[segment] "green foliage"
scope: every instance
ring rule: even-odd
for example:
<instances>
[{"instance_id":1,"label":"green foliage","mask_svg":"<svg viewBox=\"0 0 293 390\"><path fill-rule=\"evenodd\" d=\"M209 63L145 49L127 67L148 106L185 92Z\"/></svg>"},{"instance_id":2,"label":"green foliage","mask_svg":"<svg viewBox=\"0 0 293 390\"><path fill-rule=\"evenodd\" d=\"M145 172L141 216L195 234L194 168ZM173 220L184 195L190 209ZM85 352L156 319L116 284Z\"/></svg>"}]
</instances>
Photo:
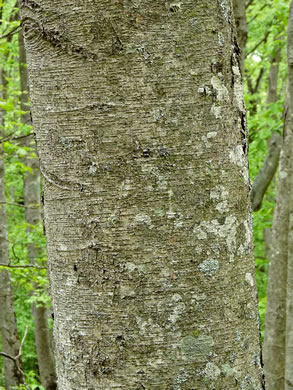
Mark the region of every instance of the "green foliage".
<instances>
[{"instance_id":1,"label":"green foliage","mask_svg":"<svg viewBox=\"0 0 293 390\"><path fill-rule=\"evenodd\" d=\"M26 384L16 387L16 389L14 390L46 390L39 382L38 377L37 379L35 371L30 371L25 375L26 383ZM0 389L1 390L1 386Z\"/></svg>"}]
</instances>

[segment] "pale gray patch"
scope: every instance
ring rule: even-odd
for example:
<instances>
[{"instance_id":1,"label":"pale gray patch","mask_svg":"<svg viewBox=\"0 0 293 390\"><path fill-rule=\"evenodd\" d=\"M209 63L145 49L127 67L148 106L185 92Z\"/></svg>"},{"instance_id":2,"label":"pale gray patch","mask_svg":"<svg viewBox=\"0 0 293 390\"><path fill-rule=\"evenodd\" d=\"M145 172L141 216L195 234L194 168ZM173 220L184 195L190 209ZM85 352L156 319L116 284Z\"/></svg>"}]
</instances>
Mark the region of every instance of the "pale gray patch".
<instances>
[{"instance_id":1,"label":"pale gray patch","mask_svg":"<svg viewBox=\"0 0 293 390\"><path fill-rule=\"evenodd\" d=\"M228 91L226 87L223 83L218 77L214 76L213 76L211 80L211 84L214 90L216 91L217 99L219 101L229 102L229 95Z\"/></svg>"},{"instance_id":2,"label":"pale gray patch","mask_svg":"<svg viewBox=\"0 0 293 390\"><path fill-rule=\"evenodd\" d=\"M210 362L208 362L204 370L204 373L207 378L211 380L217 380L217 379L220 375L221 374L221 370L214 364Z\"/></svg>"},{"instance_id":3,"label":"pale gray patch","mask_svg":"<svg viewBox=\"0 0 293 390\"><path fill-rule=\"evenodd\" d=\"M88 168L88 172L91 176L95 176L97 171L97 168L96 163L92 162L92 165Z\"/></svg>"},{"instance_id":4,"label":"pale gray patch","mask_svg":"<svg viewBox=\"0 0 293 390\"><path fill-rule=\"evenodd\" d=\"M203 261L199 266L200 271L207 276L212 276L217 273L217 272L219 268L219 263L217 260L211 259L210 259Z\"/></svg>"},{"instance_id":5,"label":"pale gray patch","mask_svg":"<svg viewBox=\"0 0 293 390\"><path fill-rule=\"evenodd\" d=\"M254 281L252 276L251 273L246 273L245 278L246 282L252 287L254 286Z\"/></svg>"}]
</instances>

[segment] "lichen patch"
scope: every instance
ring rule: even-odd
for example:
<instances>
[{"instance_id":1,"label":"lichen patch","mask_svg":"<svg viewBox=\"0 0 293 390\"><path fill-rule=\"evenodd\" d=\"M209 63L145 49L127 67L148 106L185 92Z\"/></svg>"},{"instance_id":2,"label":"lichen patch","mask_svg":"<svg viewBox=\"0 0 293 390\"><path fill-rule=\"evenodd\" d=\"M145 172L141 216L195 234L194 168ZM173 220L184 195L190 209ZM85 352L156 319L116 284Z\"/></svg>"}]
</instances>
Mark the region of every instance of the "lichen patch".
<instances>
[{"instance_id":1,"label":"lichen patch","mask_svg":"<svg viewBox=\"0 0 293 390\"><path fill-rule=\"evenodd\" d=\"M252 276L251 273L246 273L245 278L246 282L252 287L254 286L254 281Z\"/></svg>"},{"instance_id":2,"label":"lichen patch","mask_svg":"<svg viewBox=\"0 0 293 390\"><path fill-rule=\"evenodd\" d=\"M147 225L151 230L153 226L151 220L150 216L149 216L145 214L137 214L135 217L135 222L138 224L143 224Z\"/></svg>"},{"instance_id":3,"label":"lichen patch","mask_svg":"<svg viewBox=\"0 0 293 390\"><path fill-rule=\"evenodd\" d=\"M211 113L215 115L216 119L222 118L221 117L221 107L216 105L217 104L213 104L211 108Z\"/></svg>"},{"instance_id":4,"label":"lichen patch","mask_svg":"<svg viewBox=\"0 0 293 390\"><path fill-rule=\"evenodd\" d=\"M208 276L210 277L214 275L218 272L219 267L219 263L218 260L212 259L206 259L208 260L204 260L199 266L200 271L206 276Z\"/></svg>"},{"instance_id":5,"label":"lichen patch","mask_svg":"<svg viewBox=\"0 0 293 390\"><path fill-rule=\"evenodd\" d=\"M181 340L180 346L183 356L186 360L196 360L202 356L212 351L212 347L214 346L214 341L212 337L210 336L203 335L198 337L194 337L190 335L183 337Z\"/></svg>"},{"instance_id":6,"label":"lichen patch","mask_svg":"<svg viewBox=\"0 0 293 390\"><path fill-rule=\"evenodd\" d=\"M216 93L217 99L220 102L229 102L229 95L228 91L226 87L218 77L214 76L213 76L211 80L211 84Z\"/></svg>"}]
</instances>

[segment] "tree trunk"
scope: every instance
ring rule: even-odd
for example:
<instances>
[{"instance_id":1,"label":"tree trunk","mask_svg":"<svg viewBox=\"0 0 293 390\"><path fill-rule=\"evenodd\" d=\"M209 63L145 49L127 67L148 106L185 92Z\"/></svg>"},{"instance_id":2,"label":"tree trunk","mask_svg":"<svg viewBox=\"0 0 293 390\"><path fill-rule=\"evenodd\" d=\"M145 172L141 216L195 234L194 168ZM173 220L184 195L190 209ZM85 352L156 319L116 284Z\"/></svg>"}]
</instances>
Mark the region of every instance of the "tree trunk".
<instances>
[{"instance_id":1,"label":"tree trunk","mask_svg":"<svg viewBox=\"0 0 293 390\"><path fill-rule=\"evenodd\" d=\"M142 1L138 3L127 2L66 0L62 2L43 0L37 4L24 0L20 2L28 60L33 117L41 169L44 179L44 211L49 261L49 271L55 318L54 329L58 383L59 389L181 389L262 389L262 381L248 186L247 143L238 51L229 2L204 0L197 4L190 0L178 3Z\"/></svg>"},{"instance_id":2,"label":"tree trunk","mask_svg":"<svg viewBox=\"0 0 293 390\"><path fill-rule=\"evenodd\" d=\"M293 390L293 279L293 234L292 232L293 228L293 219L292 215L293 205L293 201L292 197L293 191L293 165L292 158L293 136L293 1L291 1L288 25L288 91L289 95L288 124L287 128L291 136L290 173L290 191L291 189L290 206L288 248L288 265L287 284L286 282L287 290L286 323L286 349L285 351L286 355L285 378L285 390Z\"/></svg>"},{"instance_id":3,"label":"tree trunk","mask_svg":"<svg viewBox=\"0 0 293 390\"><path fill-rule=\"evenodd\" d=\"M285 107L284 130L279 169L278 190L274 215L272 232L270 265L268 277L267 300L264 346L264 367L266 378L267 390L287 390L292 389L293 378L292 363L291 357L293 340L291 341L292 312L291 304L292 296L291 276L292 271L291 258L293 253L291 231L293 227L289 227L289 221L293 206L291 198L293 185L292 180L292 152L293 142L292 119L292 106L290 94L293 94L293 76L292 72L293 56L293 52L290 32L292 29L291 19L293 14L290 13L288 32L288 65L289 85ZM289 9L292 10L292 3ZM290 57L292 61L290 65Z\"/></svg>"},{"instance_id":4,"label":"tree trunk","mask_svg":"<svg viewBox=\"0 0 293 390\"><path fill-rule=\"evenodd\" d=\"M18 336L15 312L14 307L14 300L12 286L10 278L10 273L6 270L1 269L0 272L0 323L2 346L2 351L7 355L14 358L18 355L20 346ZM4 154L2 144L0 144L0 227L0 263L5 264L9 264L9 255L8 230L5 200L5 173ZM11 390L16 386L24 383L24 377L21 370L21 363L20 358L15 360L12 359L7 357L3 357L4 361L5 382L6 390ZM0 110L1 119L0 117L1 124L3 124L3 112ZM0 76L2 79L2 71Z\"/></svg>"},{"instance_id":5,"label":"tree trunk","mask_svg":"<svg viewBox=\"0 0 293 390\"><path fill-rule=\"evenodd\" d=\"M282 137L278 133L274 132L268 142L268 153L262 167L258 173L252 185L251 198L252 207L253 211L258 211L261 207L263 199L267 189L274 177L277 170L280 156L280 152L282 144Z\"/></svg>"},{"instance_id":6,"label":"tree trunk","mask_svg":"<svg viewBox=\"0 0 293 390\"><path fill-rule=\"evenodd\" d=\"M290 178L291 172L289 165L292 147L291 133L286 129L284 136L279 166L278 190L273 220L272 234L270 254L270 264L268 278L266 315L265 320L264 353L264 365L267 388L267 390L280 390L284 389L285 349L286 339L285 335L286 319L286 295L287 273L288 247L288 228L290 204Z\"/></svg>"},{"instance_id":7,"label":"tree trunk","mask_svg":"<svg viewBox=\"0 0 293 390\"><path fill-rule=\"evenodd\" d=\"M270 71L269 72L268 95L267 102L270 103L274 103L277 101L278 97L278 82L279 66L281 59L281 44L276 50L276 52L272 54L270 63L271 63ZM280 42L280 39L276 40Z\"/></svg>"},{"instance_id":8,"label":"tree trunk","mask_svg":"<svg viewBox=\"0 0 293 390\"><path fill-rule=\"evenodd\" d=\"M50 334L48 326L48 315L46 305L39 303L37 305L33 305L32 309L35 325L35 336L36 346L41 382L46 390L55 390L57 387L56 380L55 365L51 345ZM38 160L34 158L28 157L25 160L25 165L31 168L31 172L27 173L24 180L24 198L26 222L30 225L26 230L31 231L31 225L36 225L41 223L40 196L40 177ZM29 125L31 124L29 108L27 68L22 34L20 31L19 36L19 57L20 71L21 93L21 108L24 113L22 116L22 122ZM39 251L35 244L32 243L28 245L28 253L31 264L35 264L38 257ZM25 145L35 149L35 142L31 137L25 138Z\"/></svg>"}]
</instances>

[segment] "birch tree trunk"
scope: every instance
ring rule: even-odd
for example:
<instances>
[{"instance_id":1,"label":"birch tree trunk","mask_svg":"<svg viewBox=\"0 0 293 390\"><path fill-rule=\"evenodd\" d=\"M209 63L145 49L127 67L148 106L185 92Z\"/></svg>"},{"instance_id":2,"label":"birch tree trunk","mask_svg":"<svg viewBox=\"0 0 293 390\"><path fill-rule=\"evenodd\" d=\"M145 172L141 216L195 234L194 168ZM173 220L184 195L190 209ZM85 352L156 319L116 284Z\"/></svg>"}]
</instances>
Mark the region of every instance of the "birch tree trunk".
<instances>
[{"instance_id":1,"label":"birch tree trunk","mask_svg":"<svg viewBox=\"0 0 293 390\"><path fill-rule=\"evenodd\" d=\"M18 336L16 319L14 307L14 299L10 274L7 270L3 269L0 272L0 322L2 349L6 356L3 357L4 361L5 382L6 390L11 390L16 386L24 383L24 377L21 370L21 363L20 358L15 360L11 359L16 357L18 355L20 346ZM3 145L0 143L0 264L9 264L9 253L8 230L6 210L5 183L5 169ZM0 109L0 121L3 125L3 113ZM2 73L1 71L0 80L2 77Z\"/></svg>"},{"instance_id":2,"label":"birch tree trunk","mask_svg":"<svg viewBox=\"0 0 293 390\"><path fill-rule=\"evenodd\" d=\"M46 305L39 303L32 306L32 310L35 326L35 338L38 361L39 370L42 384L46 390L55 390L57 386L56 379L55 366L51 344L51 339L48 324L48 314ZM40 182L39 163L37 159L29 157L25 159L25 165L31 168L31 172L27 173L24 179L24 193L25 215L26 221L29 225L27 230L31 232L31 226L41 223L40 194ZM29 108L28 85L28 80L25 54L22 34L20 31L19 36L19 61L20 67L21 97L21 108L24 113L21 119L24 124L30 125L31 123ZM35 264L39 254L39 249L31 242L28 246L28 253L31 264ZM25 145L35 150L35 143L31 136L25 140Z\"/></svg>"},{"instance_id":3,"label":"birch tree trunk","mask_svg":"<svg viewBox=\"0 0 293 390\"><path fill-rule=\"evenodd\" d=\"M20 4L28 60L33 119L44 184L44 209L51 287L55 318L54 325L58 386L60 390L79 389L95 390L114 389L263 389L262 381L248 186L247 139L239 63L239 53L232 21L230 2L213 0L172 2L82 1L22 0Z\"/></svg>"}]
</instances>

